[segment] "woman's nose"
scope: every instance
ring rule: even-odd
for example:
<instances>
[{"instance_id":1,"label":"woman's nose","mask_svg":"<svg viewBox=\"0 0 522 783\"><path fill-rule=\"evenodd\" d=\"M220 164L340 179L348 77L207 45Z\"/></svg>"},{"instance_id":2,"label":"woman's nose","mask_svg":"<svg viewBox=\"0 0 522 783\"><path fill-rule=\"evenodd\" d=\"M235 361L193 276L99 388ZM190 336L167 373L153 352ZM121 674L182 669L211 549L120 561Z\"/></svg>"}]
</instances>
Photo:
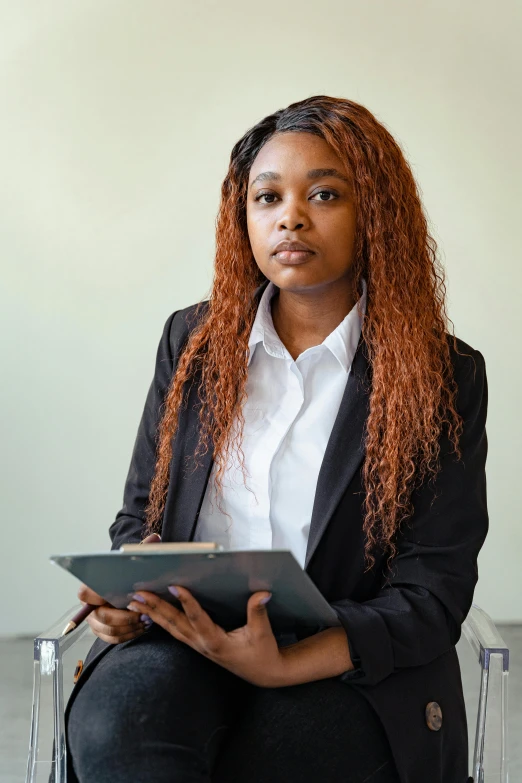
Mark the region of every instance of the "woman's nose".
<instances>
[{"instance_id":1,"label":"woman's nose","mask_svg":"<svg viewBox=\"0 0 522 783\"><path fill-rule=\"evenodd\" d=\"M307 225L308 219L303 210L295 205L288 204L285 210L284 208L279 216L279 228L284 229L293 230L299 228L303 228Z\"/></svg>"},{"instance_id":2,"label":"woman's nose","mask_svg":"<svg viewBox=\"0 0 522 783\"><path fill-rule=\"evenodd\" d=\"M281 229L293 230L307 227L308 223L308 216L306 211L306 207L299 198L289 198L281 202L280 206L280 210L278 214L278 224Z\"/></svg>"},{"instance_id":3,"label":"woman's nose","mask_svg":"<svg viewBox=\"0 0 522 783\"><path fill-rule=\"evenodd\" d=\"M299 228L303 228L303 223L301 222L297 222L293 221L291 222L287 220L288 221L281 222L280 224L280 228L288 229L290 230L294 230Z\"/></svg>"}]
</instances>

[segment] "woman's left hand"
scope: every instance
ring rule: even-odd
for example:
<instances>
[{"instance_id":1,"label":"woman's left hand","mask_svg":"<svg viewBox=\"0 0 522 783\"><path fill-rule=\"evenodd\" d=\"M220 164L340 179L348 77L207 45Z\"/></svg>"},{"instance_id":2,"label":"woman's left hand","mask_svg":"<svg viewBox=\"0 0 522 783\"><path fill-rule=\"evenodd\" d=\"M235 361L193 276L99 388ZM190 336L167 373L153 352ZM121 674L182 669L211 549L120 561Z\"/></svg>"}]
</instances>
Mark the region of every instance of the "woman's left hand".
<instances>
[{"instance_id":1,"label":"woman's left hand","mask_svg":"<svg viewBox=\"0 0 522 783\"><path fill-rule=\"evenodd\" d=\"M184 612L179 610L152 592L138 591L127 608L133 611L144 613L174 637L184 642L206 657L253 684L262 687L280 687L285 685L285 660L281 654L272 630L266 607L260 601L271 594L266 592L255 592L247 601L247 624L230 632L215 624L188 590L176 585Z\"/></svg>"}]
</instances>

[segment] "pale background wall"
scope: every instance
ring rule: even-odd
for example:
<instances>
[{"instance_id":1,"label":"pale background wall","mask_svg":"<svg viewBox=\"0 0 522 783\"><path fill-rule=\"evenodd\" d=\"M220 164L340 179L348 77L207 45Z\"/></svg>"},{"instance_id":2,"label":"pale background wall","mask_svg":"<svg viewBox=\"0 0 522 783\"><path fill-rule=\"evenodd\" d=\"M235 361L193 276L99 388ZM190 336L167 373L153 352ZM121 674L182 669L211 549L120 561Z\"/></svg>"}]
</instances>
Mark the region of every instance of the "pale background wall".
<instances>
[{"instance_id":1,"label":"pale background wall","mask_svg":"<svg viewBox=\"0 0 522 783\"><path fill-rule=\"evenodd\" d=\"M207 297L212 277L215 220L219 191L232 145L256 120L292 102L317 93L347 97L367 105L402 144L417 177L448 274L450 311L458 335L485 354L490 388L488 477L491 530L479 560L480 578L475 599L499 621L522 621L520 552L522 545L519 504L520 400L522 391L519 233L520 219L520 103L517 99L522 53L519 43L522 9L518 2L379 0L364 3L353 0L267 0L258 4L235 0L110 0L73 3L68 0L0 0L0 252L3 289L0 329L3 347L1 396L2 438L2 633L38 633L76 600L77 581L47 561L51 553L109 548L107 530L121 504L123 486L162 328L169 313Z\"/></svg>"}]
</instances>

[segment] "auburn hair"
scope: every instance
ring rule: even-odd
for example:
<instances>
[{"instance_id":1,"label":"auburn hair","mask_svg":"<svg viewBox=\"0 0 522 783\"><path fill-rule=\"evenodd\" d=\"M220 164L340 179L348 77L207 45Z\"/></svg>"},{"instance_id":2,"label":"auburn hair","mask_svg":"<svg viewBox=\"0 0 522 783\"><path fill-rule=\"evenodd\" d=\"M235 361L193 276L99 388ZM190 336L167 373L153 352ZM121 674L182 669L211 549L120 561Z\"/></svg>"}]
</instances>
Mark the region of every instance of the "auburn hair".
<instances>
[{"instance_id":1,"label":"auburn hair","mask_svg":"<svg viewBox=\"0 0 522 783\"><path fill-rule=\"evenodd\" d=\"M213 281L204 317L199 317L181 354L165 398L157 433L157 460L148 498L144 536L160 531L168 488L172 446L185 391L199 370L200 436L194 458L206 453L211 442L216 465L215 486L220 492L226 464L235 447L245 477L244 456L241 446L244 420L241 408L246 396L248 342L257 307L253 292L265 279L254 259L247 232L246 203L249 172L260 149L273 135L288 132L308 132L323 138L353 174L356 210L353 277L354 294L359 291L362 277L367 282L367 303L362 332L371 369L371 386L364 438L365 453L362 470L365 555L368 569L376 562L372 551L378 546L393 556L396 551L394 541L401 522L413 514L412 493L423 481L434 479L440 469L440 438L444 430L459 459L462 421L456 410L456 391L448 337L444 274L437 258L437 244L430 234L416 182L402 150L386 127L365 107L347 99L318 95L296 102L265 117L245 133L232 149L228 170L221 187L221 198L216 224L216 246ZM197 304L196 317L201 311L203 301Z\"/></svg>"}]
</instances>

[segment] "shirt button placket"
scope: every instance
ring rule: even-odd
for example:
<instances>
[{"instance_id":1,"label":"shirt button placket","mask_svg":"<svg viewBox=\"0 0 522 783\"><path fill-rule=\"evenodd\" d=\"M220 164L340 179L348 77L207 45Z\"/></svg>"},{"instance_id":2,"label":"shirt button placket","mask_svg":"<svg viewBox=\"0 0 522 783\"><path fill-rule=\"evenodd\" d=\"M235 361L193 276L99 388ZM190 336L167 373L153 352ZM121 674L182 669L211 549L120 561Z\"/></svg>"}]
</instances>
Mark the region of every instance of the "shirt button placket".
<instances>
[{"instance_id":1,"label":"shirt button placket","mask_svg":"<svg viewBox=\"0 0 522 783\"><path fill-rule=\"evenodd\" d=\"M299 369L293 360L287 360L287 393L278 411L277 422L277 432L271 452L271 458L269 464L267 478L267 494L271 508L273 482L277 479L277 464L282 445L302 406L304 400L302 376ZM271 536L273 540L273 521L270 513Z\"/></svg>"}]
</instances>

